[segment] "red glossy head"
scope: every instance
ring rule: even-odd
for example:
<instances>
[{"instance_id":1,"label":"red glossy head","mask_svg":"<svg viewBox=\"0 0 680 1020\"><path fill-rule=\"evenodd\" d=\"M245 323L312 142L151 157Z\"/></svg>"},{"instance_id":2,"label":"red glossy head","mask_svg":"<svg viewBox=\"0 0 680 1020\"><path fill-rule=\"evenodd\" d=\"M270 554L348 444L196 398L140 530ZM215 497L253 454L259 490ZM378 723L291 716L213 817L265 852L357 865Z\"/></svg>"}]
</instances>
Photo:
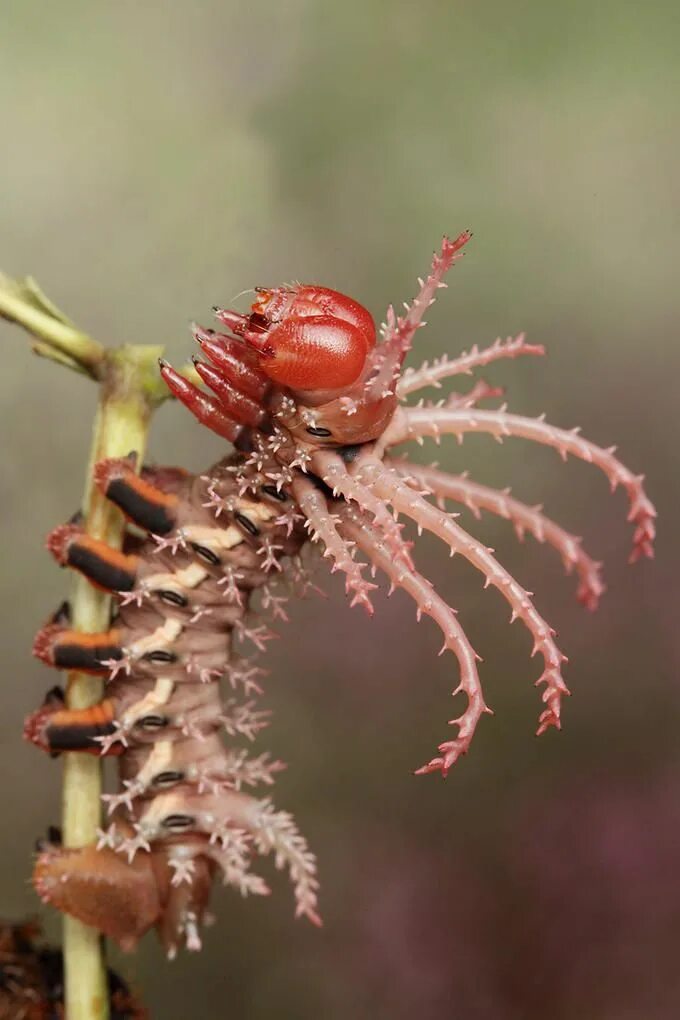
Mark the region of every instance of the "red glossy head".
<instances>
[{"instance_id":1,"label":"red glossy head","mask_svg":"<svg viewBox=\"0 0 680 1020\"><path fill-rule=\"evenodd\" d=\"M376 336L374 322L369 312L356 301L336 291L318 286L305 285L296 287L261 291L253 305L247 329L243 333L246 340L260 355L259 368L271 379L280 385L303 390L337 390L351 386L361 375L369 352L375 344Z\"/></svg>"}]
</instances>

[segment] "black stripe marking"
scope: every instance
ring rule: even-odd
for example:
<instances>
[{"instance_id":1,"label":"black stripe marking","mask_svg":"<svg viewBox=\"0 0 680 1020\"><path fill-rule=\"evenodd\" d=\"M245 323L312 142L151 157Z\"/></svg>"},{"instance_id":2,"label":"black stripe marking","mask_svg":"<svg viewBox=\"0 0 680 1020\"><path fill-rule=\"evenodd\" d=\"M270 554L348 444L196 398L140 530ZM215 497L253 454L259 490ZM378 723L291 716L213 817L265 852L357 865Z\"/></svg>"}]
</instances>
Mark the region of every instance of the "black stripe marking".
<instances>
[{"instance_id":1,"label":"black stripe marking","mask_svg":"<svg viewBox=\"0 0 680 1020\"><path fill-rule=\"evenodd\" d=\"M344 461L345 463L349 463L353 462L366 444L353 444L340 447L336 451Z\"/></svg>"},{"instance_id":2,"label":"black stripe marking","mask_svg":"<svg viewBox=\"0 0 680 1020\"><path fill-rule=\"evenodd\" d=\"M195 543L191 543L192 547L198 556L208 563L213 566L219 566L221 562L220 558L210 549L202 545Z\"/></svg>"},{"instance_id":3,"label":"black stripe marking","mask_svg":"<svg viewBox=\"0 0 680 1020\"><path fill-rule=\"evenodd\" d=\"M78 542L72 542L69 547L67 557L68 565L80 571L89 579L101 587L110 591L130 591L134 588L135 576L123 568L109 562Z\"/></svg>"},{"instance_id":4,"label":"black stripe marking","mask_svg":"<svg viewBox=\"0 0 680 1020\"><path fill-rule=\"evenodd\" d=\"M172 530L175 524L175 518L171 517L166 506L145 498L137 489L122 478L115 478L109 482L106 491L106 497L118 507L139 526L150 532L161 535L166 534Z\"/></svg>"},{"instance_id":5,"label":"black stripe marking","mask_svg":"<svg viewBox=\"0 0 680 1020\"><path fill-rule=\"evenodd\" d=\"M169 725L169 721L168 717L160 715L150 714L139 719L135 725L144 730L150 731L163 729Z\"/></svg>"},{"instance_id":6,"label":"black stripe marking","mask_svg":"<svg viewBox=\"0 0 680 1020\"><path fill-rule=\"evenodd\" d=\"M234 516L238 524L247 532L252 536L256 537L260 535L260 532L256 525L247 516L237 511Z\"/></svg>"},{"instance_id":7,"label":"black stripe marking","mask_svg":"<svg viewBox=\"0 0 680 1020\"><path fill-rule=\"evenodd\" d=\"M153 663L175 663L178 661L178 657L175 653L160 649L149 652L143 655L142 660Z\"/></svg>"},{"instance_id":8,"label":"black stripe marking","mask_svg":"<svg viewBox=\"0 0 680 1020\"><path fill-rule=\"evenodd\" d=\"M80 725L74 724L47 726L46 739L51 752L56 753L66 751L82 751L98 747L99 744L95 737L111 735L115 730L114 723Z\"/></svg>"},{"instance_id":9,"label":"black stripe marking","mask_svg":"<svg viewBox=\"0 0 680 1020\"><path fill-rule=\"evenodd\" d=\"M262 492L271 498L280 502L284 502L288 501L288 495L281 489L277 489L276 486L267 484L262 486Z\"/></svg>"},{"instance_id":10,"label":"black stripe marking","mask_svg":"<svg viewBox=\"0 0 680 1020\"><path fill-rule=\"evenodd\" d=\"M191 816L177 813L166 816L162 822L162 826L168 830L174 832L183 832L195 826L195 819Z\"/></svg>"},{"instance_id":11,"label":"black stripe marking","mask_svg":"<svg viewBox=\"0 0 680 1020\"><path fill-rule=\"evenodd\" d=\"M153 785L157 786L166 787L182 782L185 777L184 773L180 771L171 770L167 770L157 774L153 779Z\"/></svg>"},{"instance_id":12,"label":"black stripe marking","mask_svg":"<svg viewBox=\"0 0 680 1020\"><path fill-rule=\"evenodd\" d=\"M160 600L168 604L183 608L187 607L189 603L187 598L180 593L170 590L159 590L157 594Z\"/></svg>"},{"instance_id":13,"label":"black stripe marking","mask_svg":"<svg viewBox=\"0 0 680 1020\"><path fill-rule=\"evenodd\" d=\"M105 673L108 668L102 665L102 660L120 660L123 656L122 649L116 645L109 645L87 646L76 644L57 644L54 649L54 664L57 669L80 669L87 670L100 669Z\"/></svg>"}]
</instances>

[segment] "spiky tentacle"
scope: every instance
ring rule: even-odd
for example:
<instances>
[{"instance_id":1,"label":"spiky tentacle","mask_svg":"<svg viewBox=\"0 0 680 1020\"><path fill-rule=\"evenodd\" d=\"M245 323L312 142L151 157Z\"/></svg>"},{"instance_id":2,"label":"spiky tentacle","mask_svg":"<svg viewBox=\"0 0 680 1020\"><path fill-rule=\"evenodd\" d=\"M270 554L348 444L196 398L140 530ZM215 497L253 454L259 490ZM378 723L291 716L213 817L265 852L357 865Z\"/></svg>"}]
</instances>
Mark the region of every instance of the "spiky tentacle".
<instances>
[{"instance_id":1,"label":"spiky tentacle","mask_svg":"<svg viewBox=\"0 0 680 1020\"><path fill-rule=\"evenodd\" d=\"M409 550L401 535L401 527L391 515L383 500L379 499L356 477L349 474L341 457L337 454L330 452L318 452L313 455L311 462L312 468L331 489L335 498L341 497L347 501L355 503L363 511L372 515L378 528L382 531L393 555L410 569L413 565Z\"/></svg>"},{"instance_id":2,"label":"spiky tentacle","mask_svg":"<svg viewBox=\"0 0 680 1020\"><path fill-rule=\"evenodd\" d=\"M544 670L535 685L546 685L541 698L546 706L539 719L538 734L542 733L550 726L560 727L561 696L569 693L561 674L561 666L566 659L555 643L553 630L539 614L532 603L530 595L500 564L489 549L471 536L453 520L452 516L429 503L380 461L368 458L360 463L361 475L374 491L390 502L396 511L405 513L419 526L435 534L448 544L452 555L458 552L481 572L486 579L485 586L494 585L508 601L512 611L512 620L520 618L534 639L532 654L540 653L544 661Z\"/></svg>"},{"instance_id":3,"label":"spiky tentacle","mask_svg":"<svg viewBox=\"0 0 680 1020\"><path fill-rule=\"evenodd\" d=\"M372 564L383 571L391 582L392 588L401 587L416 603L418 620L424 614L430 616L439 627L445 639L440 654L447 650L452 651L458 660L460 671L460 682L452 694L465 693L468 705L458 718L450 720L450 724L458 727L458 737L438 745L441 754L416 771L418 775L441 770L444 777L461 755L467 752L479 720L484 713L492 714L485 702L476 664L478 657L458 620L455 612L437 593L427 579L419 573L395 562L388 544L378 530L360 513L347 505L338 512L342 522L341 529L364 553Z\"/></svg>"},{"instance_id":4,"label":"spiky tentacle","mask_svg":"<svg viewBox=\"0 0 680 1020\"><path fill-rule=\"evenodd\" d=\"M296 903L296 917L304 916L318 927L323 926L318 911L318 892L319 884L316 875L316 859L309 849L306 841L297 828L293 818L288 812L275 810L269 799L260 802L257 828L254 833L255 848L263 855L273 853L277 869L287 867L293 884Z\"/></svg>"},{"instance_id":5,"label":"spiky tentacle","mask_svg":"<svg viewBox=\"0 0 680 1020\"><path fill-rule=\"evenodd\" d=\"M183 857L210 855L222 866L226 863L225 879L244 893L266 894L268 890L261 878L250 871L249 844L262 855L274 854L276 868L288 867L296 901L296 917L304 916L317 925L322 924L318 912L318 884L315 859L289 813L276 810L269 799L257 799L247 794L233 790L224 789L217 793L174 793L160 794L145 807L135 825L136 838L119 840L114 831L112 841L115 850L126 853L134 860L139 849L146 849L155 841L167 837L169 819L188 818L195 843L182 848ZM200 832L209 839L208 846L200 836ZM218 847L215 854L208 847Z\"/></svg>"},{"instance_id":6,"label":"spiky tentacle","mask_svg":"<svg viewBox=\"0 0 680 1020\"><path fill-rule=\"evenodd\" d=\"M480 378L467 392L461 393L455 392L450 394L443 404L436 406L443 406L451 408L457 408L474 407L479 401L496 397L502 397L505 390L501 387L496 387L492 386L484 380ZM431 406L421 401L418 406Z\"/></svg>"},{"instance_id":7,"label":"spiky tentacle","mask_svg":"<svg viewBox=\"0 0 680 1020\"><path fill-rule=\"evenodd\" d=\"M296 501L306 521L306 527L313 541L321 541L325 550L322 556L333 559L332 571L341 570L346 576L346 592L353 595L351 605L360 604L372 615L374 610L368 593L376 587L362 576L362 565L353 559L351 546L339 533L332 513L324 496L310 480L301 476L295 479L292 486Z\"/></svg>"},{"instance_id":8,"label":"spiky tentacle","mask_svg":"<svg viewBox=\"0 0 680 1020\"><path fill-rule=\"evenodd\" d=\"M436 497L442 510L444 499L448 498L466 506L478 519L483 509L512 522L519 540L523 539L525 532L531 533L538 542L550 544L560 555L567 573L576 572L579 582L577 593L577 600L590 610L596 609L601 595L605 591L600 572L601 564L593 560L582 548L580 538L567 531L544 514L541 506L530 506L511 496L509 489L499 490L471 480L466 475L451 475L436 468L388 458L387 463L401 474L404 479Z\"/></svg>"},{"instance_id":9,"label":"spiky tentacle","mask_svg":"<svg viewBox=\"0 0 680 1020\"><path fill-rule=\"evenodd\" d=\"M521 333L514 337L509 337L503 340L499 337L489 347L480 349L476 344L470 351L452 359L445 355L430 364L426 362L417 369L410 368L405 371L398 383L397 394L402 399L422 388L431 386L439 389L443 379L462 374L470 375L476 369L502 359L513 359L524 355L541 356L545 354L545 346L526 343L525 334Z\"/></svg>"},{"instance_id":10,"label":"spiky tentacle","mask_svg":"<svg viewBox=\"0 0 680 1020\"><path fill-rule=\"evenodd\" d=\"M445 433L457 435L461 442L465 433L473 432L490 434L500 441L509 436L524 438L555 448L565 461L569 454L596 466L607 476L613 492L620 484L625 490L629 500L628 520L635 526L630 563L642 556L653 557L656 510L643 489L644 475L635 475L614 456L616 447L604 449L581 437L578 428L570 431L549 424L542 417L534 419L500 410L488 410L408 409L396 415L383 443L389 446L420 437L431 436L438 440Z\"/></svg>"},{"instance_id":11,"label":"spiky tentacle","mask_svg":"<svg viewBox=\"0 0 680 1020\"><path fill-rule=\"evenodd\" d=\"M451 267L462 255L461 250L472 236L470 231L465 231L452 241L447 237L443 238L440 251L434 253L429 274L426 280L418 279L420 290L410 305L405 305L406 312L405 316L397 316L392 306L388 308L382 343L375 349L364 399L376 399L384 394L394 392L404 359L411 347L416 331L425 325L423 317L435 300L437 290L448 286L442 280Z\"/></svg>"}]
</instances>

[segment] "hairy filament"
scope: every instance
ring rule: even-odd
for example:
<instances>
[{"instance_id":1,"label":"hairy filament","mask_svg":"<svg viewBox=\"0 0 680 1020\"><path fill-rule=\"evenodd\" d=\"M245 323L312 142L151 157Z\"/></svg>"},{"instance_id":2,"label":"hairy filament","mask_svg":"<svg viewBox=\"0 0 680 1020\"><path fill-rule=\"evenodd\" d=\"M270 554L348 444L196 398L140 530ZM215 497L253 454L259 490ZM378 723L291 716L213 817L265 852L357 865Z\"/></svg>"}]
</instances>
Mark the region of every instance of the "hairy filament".
<instances>
[{"instance_id":1,"label":"hairy filament","mask_svg":"<svg viewBox=\"0 0 680 1020\"><path fill-rule=\"evenodd\" d=\"M401 534L401 527L390 514L383 500L379 499L354 476L349 474L342 459L336 453L318 452L312 457L312 467L330 488L335 498L340 496L347 501L356 503L359 508L373 516L376 524L383 532L394 556L410 569L413 565L408 546L404 541Z\"/></svg>"},{"instance_id":2,"label":"hairy filament","mask_svg":"<svg viewBox=\"0 0 680 1020\"><path fill-rule=\"evenodd\" d=\"M551 726L560 727L560 708L561 696L569 693L561 675L561 663L567 660L554 643L554 632L535 609L529 593L499 564L490 550L460 527L450 516L428 502L379 461L367 459L361 463L361 473L371 487L392 504L396 511L406 513L418 526L435 534L448 544L452 555L458 552L482 573L486 579L485 586L494 585L508 601L512 611L512 621L517 618L522 620L534 640L533 654L540 653L544 661L544 670L536 685L546 684L542 699L546 706L539 719L538 734Z\"/></svg>"},{"instance_id":3,"label":"hairy filament","mask_svg":"<svg viewBox=\"0 0 680 1020\"><path fill-rule=\"evenodd\" d=\"M629 500L628 520L635 525L630 563L643 556L652 557L655 532L654 521L656 511L643 489L644 475L635 475L614 456L615 447L604 449L581 437L578 429L569 431L551 425L540 418L534 419L500 410L483 410L469 409L457 411L442 409L423 410L409 409L393 423L394 431L389 438L390 445L425 436L439 437L447 433L456 435L461 439L467 432L488 433L500 440L507 436L521 437L555 448L565 461L569 454L596 466L607 476L613 492L619 484L625 489Z\"/></svg>"},{"instance_id":4,"label":"hairy filament","mask_svg":"<svg viewBox=\"0 0 680 1020\"><path fill-rule=\"evenodd\" d=\"M353 593L352 605L361 604L371 616L374 610L368 593L377 587L362 576L362 565L353 559L351 546L340 534L324 496L308 478L300 477L293 482L293 491L297 503L305 518L313 540L320 540L325 547L324 557L330 557L334 564L331 573L339 569L346 574L346 590L348 594Z\"/></svg>"},{"instance_id":5,"label":"hairy filament","mask_svg":"<svg viewBox=\"0 0 680 1020\"><path fill-rule=\"evenodd\" d=\"M419 573L395 562L388 545L379 531L362 515L352 508L344 507L340 512L342 532L355 542L374 566L381 569L389 579L393 588L400 587L416 602L418 619L424 614L430 616L439 627L445 639L440 654L447 650L452 651L458 660L461 678L452 696L462 692L467 696L467 706L458 718L450 720L450 724L458 727L458 737L438 745L441 754L417 770L416 775L439 771L445 776L461 755L467 752L480 718L485 713L492 714L485 702L476 663L479 657L472 647L454 611L437 593L427 579Z\"/></svg>"},{"instance_id":6,"label":"hairy filament","mask_svg":"<svg viewBox=\"0 0 680 1020\"><path fill-rule=\"evenodd\" d=\"M411 346L416 331L424 325L423 316L434 302L437 290L447 286L442 279L456 260L462 257L460 250L472 236L470 231L465 231L452 242L447 236L443 238L440 251L434 253L430 273L425 281L419 279L420 290L410 306L406 306L406 315L397 317L392 306L388 309L383 342L376 348L373 358L373 369L375 373L369 380L366 390L366 399L375 399L393 391L398 379L402 363Z\"/></svg>"},{"instance_id":7,"label":"hairy filament","mask_svg":"<svg viewBox=\"0 0 680 1020\"><path fill-rule=\"evenodd\" d=\"M524 332L515 337L508 337L505 341L499 337L490 347L479 349L476 344L469 352L452 359L445 355L430 364L426 362L418 369L406 369L398 384L397 390L398 396L402 399L420 389L431 386L439 388L443 379L462 374L470 374L476 369L501 359L511 359L524 355L542 356L546 353L543 345L526 344Z\"/></svg>"},{"instance_id":8,"label":"hairy filament","mask_svg":"<svg viewBox=\"0 0 680 1020\"><path fill-rule=\"evenodd\" d=\"M525 532L529 532L540 543L548 543L559 553L567 573L575 571L579 579L577 600L590 610L595 610L605 589L600 573L601 564L593 560L582 548L581 539L567 531L544 514L541 506L531 507L511 496L509 489L498 490L471 480L465 475L452 475L429 466L389 459L387 463L401 474L407 482L426 489L428 494L434 495L443 510L443 499L449 498L469 508L478 519L483 509L512 522L519 540L523 539Z\"/></svg>"}]
</instances>

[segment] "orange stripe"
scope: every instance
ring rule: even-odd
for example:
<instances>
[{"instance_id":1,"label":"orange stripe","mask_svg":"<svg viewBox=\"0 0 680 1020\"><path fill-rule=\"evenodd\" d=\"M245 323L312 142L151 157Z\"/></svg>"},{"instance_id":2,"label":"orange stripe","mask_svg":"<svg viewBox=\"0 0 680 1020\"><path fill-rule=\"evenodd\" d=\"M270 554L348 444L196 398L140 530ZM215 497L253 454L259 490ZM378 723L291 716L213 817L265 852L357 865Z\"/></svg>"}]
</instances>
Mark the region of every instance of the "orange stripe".
<instances>
[{"instance_id":1,"label":"orange stripe","mask_svg":"<svg viewBox=\"0 0 680 1020\"><path fill-rule=\"evenodd\" d=\"M88 648L95 647L102 645L118 645L120 641L120 632L114 628L106 632L88 634L72 630L64 630L58 633L55 639L55 644L66 645L75 645Z\"/></svg>"},{"instance_id":2,"label":"orange stripe","mask_svg":"<svg viewBox=\"0 0 680 1020\"><path fill-rule=\"evenodd\" d=\"M134 555L128 555L118 550L113 549L105 542L87 535L84 535L73 543L85 548L102 560L132 575L136 573L139 562L139 557Z\"/></svg>"},{"instance_id":3,"label":"orange stripe","mask_svg":"<svg viewBox=\"0 0 680 1020\"><path fill-rule=\"evenodd\" d=\"M125 484L130 486L144 499L158 506L171 507L176 506L178 502L177 495L165 493L130 470L125 472L124 479Z\"/></svg>"},{"instance_id":4,"label":"orange stripe","mask_svg":"<svg viewBox=\"0 0 680 1020\"><path fill-rule=\"evenodd\" d=\"M109 699L105 699L84 709L60 709L49 716L49 727L72 726L89 726L104 725L113 721L114 717L113 702Z\"/></svg>"}]
</instances>

